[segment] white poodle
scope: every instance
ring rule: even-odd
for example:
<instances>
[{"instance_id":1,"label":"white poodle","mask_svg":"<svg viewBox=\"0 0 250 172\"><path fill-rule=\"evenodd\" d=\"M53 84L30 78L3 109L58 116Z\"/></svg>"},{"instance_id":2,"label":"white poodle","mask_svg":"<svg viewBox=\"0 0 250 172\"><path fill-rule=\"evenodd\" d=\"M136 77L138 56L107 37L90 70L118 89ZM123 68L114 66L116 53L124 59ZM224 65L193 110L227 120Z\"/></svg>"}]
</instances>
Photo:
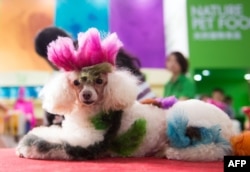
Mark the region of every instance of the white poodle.
<instances>
[{"instance_id":1,"label":"white poodle","mask_svg":"<svg viewBox=\"0 0 250 172\"><path fill-rule=\"evenodd\" d=\"M117 51L121 47L121 43L114 33L101 40L99 32L92 28L86 32L79 34L77 49L74 45L72 40L68 38L59 38L48 46L48 56L50 61L58 67L64 70L48 82L43 89L41 93L43 100L43 108L49 112L55 114L63 114L65 117L61 127L57 126L45 127L39 127L32 130L20 141L16 150L18 156L27 158L42 159L55 159L72 160L91 159L106 156L138 157L149 156L165 156L170 159L197 160L215 160L222 159L224 155L230 154L231 148L229 144L229 140L232 134L231 122L225 113L212 105L196 100L191 100L169 104L168 99L158 99L150 102L155 105L147 104L142 104L136 101L137 93L137 79L127 71L116 70L114 66L115 58ZM171 107L169 110L163 109Z\"/></svg>"},{"instance_id":2,"label":"white poodle","mask_svg":"<svg viewBox=\"0 0 250 172\"><path fill-rule=\"evenodd\" d=\"M109 42L109 44L115 43L115 49L118 50L121 44L117 39L115 34L112 34L102 41L97 40L98 30L91 29L79 36L78 43L78 50L85 51L77 54L87 54L92 44L101 44L102 52L106 53L111 53L109 58L103 58L104 60L90 65L86 67L81 67L78 71L76 64L87 62L75 62L74 70L68 69L75 59L64 59L65 56L69 56L78 55L71 49L67 49L62 52L62 48L69 47L73 45L68 38L60 38L55 42L51 43L49 49L48 48L50 60L59 67L63 68L64 72L59 73L46 84L41 93L43 100L43 108L49 112L55 114L63 114L65 117L61 127L56 126L48 127L38 127L29 132L20 142L17 148L17 154L22 157L40 159L91 159L108 154L114 156L137 156L135 157L154 155L163 150L166 142L165 131L166 126L165 121L165 111L155 106L141 104L136 102L137 92L137 79L127 71L117 71L112 64L117 51L106 50L104 43ZM90 56L92 57L97 54L98 49ZM86 41L89 45L83 45Z\"/></svg>"}]
</instances>

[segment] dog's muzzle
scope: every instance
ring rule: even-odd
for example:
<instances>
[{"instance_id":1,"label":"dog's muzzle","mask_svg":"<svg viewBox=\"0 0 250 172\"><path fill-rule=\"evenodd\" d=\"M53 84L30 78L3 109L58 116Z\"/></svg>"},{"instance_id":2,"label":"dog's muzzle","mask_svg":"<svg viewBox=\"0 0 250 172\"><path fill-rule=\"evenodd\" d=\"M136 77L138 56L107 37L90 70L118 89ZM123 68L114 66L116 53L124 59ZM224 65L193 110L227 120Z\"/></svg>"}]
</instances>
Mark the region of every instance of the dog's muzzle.
<instances>
[{"instance_id":1,"label":"dog's muzzle","mask_svg":"<svg viewBox=\"0 0 250 172\"><path fill-rule=\"evenodd\" d=\"M80 93L80 98L84 104L88 105L92 104L96 101L95 98L96 100L95 96L96 97L92 91L88 90L84 90L82 93L81 95Z\"/></svg>"},{"instance_id":2,"label":"dog's muzzle","mask_svg":"<svg viewBox=\"0 0 250 172\"><path fill-rule=\"evenodd\" d=\"M91 101L92 96L92 92L90 91L84 91L82 96L83 96L84 103L89 104L93 103L92 99Z\"/></svg>"}]
</instances>

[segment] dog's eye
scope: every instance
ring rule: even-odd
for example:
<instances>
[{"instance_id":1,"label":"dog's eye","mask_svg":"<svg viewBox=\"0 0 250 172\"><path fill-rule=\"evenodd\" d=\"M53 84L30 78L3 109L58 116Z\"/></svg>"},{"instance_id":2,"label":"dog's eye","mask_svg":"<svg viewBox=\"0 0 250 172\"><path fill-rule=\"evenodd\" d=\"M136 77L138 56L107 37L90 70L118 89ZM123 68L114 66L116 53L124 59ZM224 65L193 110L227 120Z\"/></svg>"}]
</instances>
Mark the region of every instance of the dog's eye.
<instances>
[{"instance_id":1,"label":"dog's eye","mask_svg":"<svg viewBox=\"0 0 250 172\"><path fill-rule=\"evenodd\" d=\"M76 86L79 86L80 85L80 81L78 80L74 80L73 84Z\"/></svg>"},{"instance_id":2,"label":"dog's eye","mask_svg":"<svg viewBox=\"0 0 250 172\"><path fill-rule=\"evenodd\" d=\"M104 81L100 78L96 79L95 83L96 81L96 84L102 84L103 82Z\"/></svg>"}]
</instances>

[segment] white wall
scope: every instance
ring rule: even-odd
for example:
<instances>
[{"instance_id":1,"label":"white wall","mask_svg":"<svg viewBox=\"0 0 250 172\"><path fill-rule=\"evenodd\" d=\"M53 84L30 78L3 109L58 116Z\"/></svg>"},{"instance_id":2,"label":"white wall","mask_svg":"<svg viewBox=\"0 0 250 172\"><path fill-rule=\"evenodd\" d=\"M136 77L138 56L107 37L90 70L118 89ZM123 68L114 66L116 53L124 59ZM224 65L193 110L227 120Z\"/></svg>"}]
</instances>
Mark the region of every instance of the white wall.
<instances>
[{"instance_id":1,"label":"white wall","mask_svg":"<svg viewBox=\"0 0 250 172\"><path fill-rule=\"evenodd\" d=\"M21 71L17 72L0 72L0 87L7 86L7 87L16 86L39 86L43 85L48 81L52 74L52 72L31 71L30 71Z\"/></svg>"}]
</instances>

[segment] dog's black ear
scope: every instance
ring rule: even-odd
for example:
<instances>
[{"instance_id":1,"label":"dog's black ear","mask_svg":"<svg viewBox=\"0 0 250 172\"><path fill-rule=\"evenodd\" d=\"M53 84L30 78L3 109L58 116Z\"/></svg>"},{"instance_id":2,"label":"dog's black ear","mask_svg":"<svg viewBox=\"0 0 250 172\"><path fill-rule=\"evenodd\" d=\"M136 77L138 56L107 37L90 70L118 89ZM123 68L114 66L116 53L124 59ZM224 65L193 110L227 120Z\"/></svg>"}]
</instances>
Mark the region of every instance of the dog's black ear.
<instances>
[{"instance_id":1,"label":"dog's black ear","mask_svg":"<svg viewBox=\"0 0 250 172\"><path fill-rule=\"evenodd\" d=\"M63 30L59 28L55 27L47 27L40 31L35 38L35 51L42 57L47 59L47 47L49 43L57 39L59 35L60 36L65 37L70 37L71 39L71 36Z\"/></svg>"}]
</instances>

